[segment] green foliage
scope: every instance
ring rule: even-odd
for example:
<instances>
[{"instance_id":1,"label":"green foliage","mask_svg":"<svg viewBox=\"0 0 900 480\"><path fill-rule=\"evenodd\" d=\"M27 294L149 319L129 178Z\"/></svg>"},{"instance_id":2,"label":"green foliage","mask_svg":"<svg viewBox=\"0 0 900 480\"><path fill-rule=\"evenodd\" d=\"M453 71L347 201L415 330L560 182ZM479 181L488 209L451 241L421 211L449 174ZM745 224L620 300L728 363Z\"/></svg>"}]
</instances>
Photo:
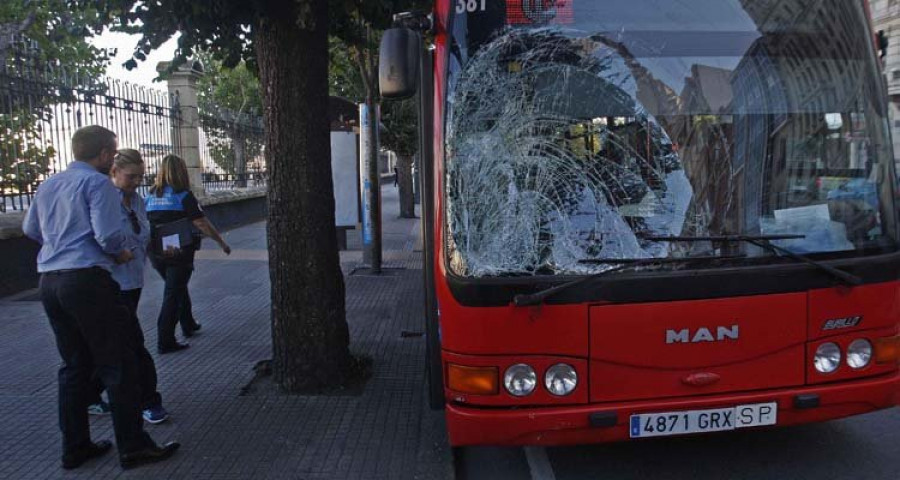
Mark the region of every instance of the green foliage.
<instances>
[{"instance_id":1,"label":"green foliage","mask_svg":"<svg viewBox=\"0 0 900 480\"><path fill-rule=\"evenodd\" d=\"M19 193L38 181L49 172L49 164L58 151L44 140L42 119L52 115L51 104L60 100L50 84L59 83L63 77L70 86L95 87L107 64L110 52L95 47L87 42L86 38L103 29L102 17L96 9L70 10L64 0L45 0L41 1L0 1L0 29L6 36L0 40L5 49L0 49L0 59L7 75L26 79L28 89L0 100L0 189L8 193Z\"/></svg>"},{"instance_id":2,"label":"green foliage","mask_svg":"<svg viewBox=\"0 0 900 480\"><path fill-rule=\"evenodd\" d=\"M49 164L57 152L53 147L44 143L40 134L40 125L37 121L38 115L28 112L21 114L0 114L0 190L7 193L17 193L24 192L29 186L33 185L47 173Z\"/></svg>"},{"instance_id":3,"label":"green foliage","mask_svg":"<svg viewBox=\"0 0 900 480\"><path fill-rule=\"evenodd\" d=\"M364 100L366 91L364 81L358 66L346 44L336 37L329 37L329 95L343 97L355 103L360 103Z\"/></svg>"},{"instance_id":4,"label":"green foliage","mask_svg":"<svg viewBox=\"0 0 900 480\"><path fill-rule=\"evenodd\" d=\"M432 0L383 0L379 1L363 0L330 0L332 16L330 30L332 35L341 39L350 47L371 47L377 52L377 38L367 39L366 28L370 27L379 32L391 27L394 14L410 11L431 11Z\"/></svg>"},{"instance_id":5,"label":"green foliage","mask_svg":"<svg viewBox=\"0 0 900 480\"><path fill-rule=\"evenodd\" d=\"M209 52L199 51L195 56L203 65L205 74L198 80L198 100L201 110L215 106L226 108L236 113L258 115L262 114L262 97L260 91L259 81L256 75L248 69L246 63L242 62L231 68L225 66Z\"/></svg>"},{"instance_id":6,"label":"green foliage","mask_svg":"<svg viewBox=\"0 0 900 480\"><path fill-rule=\"evenodd\" d=\"M399 101L387 101L382 104L382 122L385 128L380 131L380 138L382 146L387 149L392 150L401 156L412 156L418 151L417 103L415 99L408 99Z\"/></svg>"},{"instance_id":7,"label":"green foliage","mask_svg":"<svg viewBox=\"0 0 900 480\"><path fill-rule=\"evenodd\" d=\"M68 68L70 74L98 76L105 71L111 52L93 46L85 39L101 32L105 23L105 16L90 4L83 9L69 9L67 0L20 1L9 0L0 3L0 25L19 34L34 45L30 45L27 54L29 60L40 66L56 66ZM6 53L6 60L17 54L23 54L22 45L12 45Z\"/></svg>"},{"instance_id":8,"label":"green foliage","mask_svg":"<svg viewBox=\"0 0 900 480\"><path fill-rule=\"evenodd\" d=\"M71 0L74 5L95 9L108 15L117 30L141 34L132 58L125 65L131 67L177 32L181 31L175 59L170 68L175 68L196 51L204 51L209 80L201 96L201 107L208 101L239 112L255 107L250 82L257 70L256 53L254 49L255 26L260 20L282 13L276 8L285 8L283 2L228 0L160 0L153 2L141 2L134 0ZM369 88L373 88L374 61L370 58L366 65L362 65L364 52L374 56L377 51L377 35L368 35L369 29L380 30L390 27L393 14L416 9L427 10L432 2L419 0L388 0L375 2L362 0L328 0L330 9L330 34L329 53L331 61L330 94L344 97L357 102L364 99L367 86L363 71L369 75ZM301 18L308 9L303 8L310 0L293 1L298 28L311 28ZM220 143L214 148L219 166L229 166L230 152ZM227 75L219 75L230 68L234 68Z\"/></svg>"},{"instance_id":9,"label":"green foliage","mask_svg":"<svg viewBox=\"0 0 900 480\"><path fill-rule=\"evenodd\" d=\"M309 3L317 0L295 0L290 2L254 0L158 0L151 2L136 0L67 0L67 4L96 13L114 25L114 30L142 34L134 49L133 58L126 63L126 67L134 68L137 61L144 61L148 53L161 45L177 32L181 32L172 69L184 62L196 50L207 51L220 60L225 67L235 67L242 61L251 72L257 72L257 61L254 46L255 33L254 26L261 20L284 14L284 10L290 10L296 18L297 28L304 29L316 27L305 20L310 11ZM393 14L413 10L428 10L432 2L428 0L328 0L330 15L329 33L349 46L366 45L366 26L381 30L390 27Z\"/></svg>"},{"instance_id":10,"label":"green foliage","mask_svg":"<svg viewBox=\"0 0 900 480\"><path fill-rule=\"evenodd\" d=\"M199 51L195 56L203 63L205 74L198 82L198 100L201 116L201 124L206 134L207 145L210 156L217 166L229 174L244 173L247 160L261 157L264 141L258 122L262 111L262 99L258 77L249 70L243 61L233 68L225 67L222 62L208 52Z\"/></svg>"},{"instance_id":11,"label":"green foliage","mask_svg":"<svg viewBox=\"0 0 900 480\"><path fill-rule=\"evenodd\" d=\"M367 102L377 103L380 97L377 86L377 71L378 45L383 31L391 27L394 14L410 11L430 12L432 0L385 0L379 1L343 0L344 7L336 14L332 9L332 24L330 29L333 39L330 43L330 87L333 92L358 103ZM417 134L415 129L416 113L414 105L410 107L408 103L384 104L382 121L388 131L380 133L382 145L402 155L412 155L417 148ZM410 120L413 126L409 130Z\"/></svg>"},{"instance_id":12,"label":"green foliage","mask_svg":"<svg viewBox=\"0 0 900 480\"><path fill-rule=\"evenodd\" d=\"M134 48L131 59L125 63L126 68L135 68L138 61L146 60L147 54L162 45L177 32L181 32L172 68L176 68L190 57L195 50L209 51L227 67L237 66L243 59L250 70L256 71L256 59L253 44L254 31L251 27L260 17L266 15L266 4L271 2L232 0L195 0L191 1L175 0L162 0L151 2L135 0L69 0L69 3L81 8L95 8L107 17L114 30L140 34L140 38Z\"/></svg>"}]
</instances>

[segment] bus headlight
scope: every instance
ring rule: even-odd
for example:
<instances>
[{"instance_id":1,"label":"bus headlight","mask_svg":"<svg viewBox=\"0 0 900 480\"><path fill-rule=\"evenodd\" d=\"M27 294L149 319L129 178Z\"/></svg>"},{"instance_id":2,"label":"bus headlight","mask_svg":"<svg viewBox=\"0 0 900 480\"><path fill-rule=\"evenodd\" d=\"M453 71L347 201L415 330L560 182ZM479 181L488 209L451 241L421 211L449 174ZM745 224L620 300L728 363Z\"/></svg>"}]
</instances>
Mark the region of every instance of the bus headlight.
<instances>
[{"instance_id":1,"label":"bus headlight","mask_svg":"<svg viewBox=\"0 0 900 480\"><path fill-rule=\"evenodd\" d=\"M549 368L545 374L545 386L550 393L557 396L564 396L570 394L575 388L577 384L577 374L573 366L565 364L556 364Z\"/></svg>"},{"instance_id":2,"label":"bus headlight","mask_svg":"<svg viewBox=\"0 0 900 480\"><path fill-rule=\"evenodd\" d=\"M536 384L536 375L534 369L528 365L524 364L517 364L508 368L504 375L504 385L507 391L512 395L519 397L527 396L534 391Z\"/></svg>"},{"instance_id":3,"label":"bus headlight","mask_svg":"<svg viewBox=\"0 0 900 480\"><path fill-rule=\"evenodd\" d=\"M841 352L839 347L834 343L822 343L817 349L815 354L814 363L816 370L821 373L832 373L839 367L841 359Z\"/></svg>"},{"instance_id":4,"label":"bus headlight","mask_svg":"<svg viewBox=\"0 0 900 480\"><path fill-rule=\"evenodd\" d=\"M848 366L854 369L859 369L868 365L872 357L872 345L867 339L856 339L849 345L846 359Z\"/></svg>"}]
</instances>

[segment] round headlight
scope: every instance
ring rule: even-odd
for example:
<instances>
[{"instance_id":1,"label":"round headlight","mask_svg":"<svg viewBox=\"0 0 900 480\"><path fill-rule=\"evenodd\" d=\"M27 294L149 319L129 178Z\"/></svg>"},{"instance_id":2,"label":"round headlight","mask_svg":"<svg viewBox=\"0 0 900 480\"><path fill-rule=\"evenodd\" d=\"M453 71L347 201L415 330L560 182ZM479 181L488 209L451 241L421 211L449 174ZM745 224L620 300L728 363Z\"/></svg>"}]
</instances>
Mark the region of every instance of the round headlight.
<instances>
[{"instance_id":1,"label":"round headlight","mask_svg":"<svg viewBox=\"0 0 900 480\"><path fill-rule=\"evenodd\" d=\"M816 370L822 373L830 373L835 371L839 367L841 359L841 352L839 347L834 343L824 343L817 348L814 361Z\"/></svg>"},{"instance_id":2,"label":"round headlight","mask_svg":"<svg viewBox=\"0 0 900 480\"><path fill-rule=\"evenodd\" d=\"M570 394L575 388L577 384L577 375L574 367L566 364L556 364L549 368L545 374L545 386L550 393L557 396L564 396Z\"/></svg>"},{"instance_id":3,"label":"round headlight","mask_svg":"<svg viewBox=\"0 0 900 480\"><path fill-rule=\"evenodd\" d=\"M849 345L846 359L848 366L854 369L859 369L864 367L869 364L872 356L872 345L868 340L862 339L856 339Z\"/></svg>"},{"instance_id":4,"label":"round headlight","mask_svg":"<svg viewBox=\"0 0 900 480\"><path fill-rule=\"evenodd\" d=\"M526 396L534 391L536 384L537 377L533 368L525 364L516 364L507 369L504 376L504 384L507 391L512 395L521 397Z\"/></svg>"}]
</instances>

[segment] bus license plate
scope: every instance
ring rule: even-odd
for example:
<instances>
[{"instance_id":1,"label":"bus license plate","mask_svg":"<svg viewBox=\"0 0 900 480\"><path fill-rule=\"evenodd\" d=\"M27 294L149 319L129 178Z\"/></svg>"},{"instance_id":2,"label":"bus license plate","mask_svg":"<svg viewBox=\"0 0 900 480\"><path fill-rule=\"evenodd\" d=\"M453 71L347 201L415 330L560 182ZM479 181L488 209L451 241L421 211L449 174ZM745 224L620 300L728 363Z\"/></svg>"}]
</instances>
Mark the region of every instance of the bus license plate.
<instances>
[{"instance_id":1,"label":"bus license plate","mask_svg":"<svg viewBox=\"0 0 900 480\"><path fill-rule=\"evenodd\" d=\"M638 438L732 430L740 428L775 425L777 420L777 402L749 404L726 408L632 415L630 419L630 438Z\"/></svg>"}]
</instances>

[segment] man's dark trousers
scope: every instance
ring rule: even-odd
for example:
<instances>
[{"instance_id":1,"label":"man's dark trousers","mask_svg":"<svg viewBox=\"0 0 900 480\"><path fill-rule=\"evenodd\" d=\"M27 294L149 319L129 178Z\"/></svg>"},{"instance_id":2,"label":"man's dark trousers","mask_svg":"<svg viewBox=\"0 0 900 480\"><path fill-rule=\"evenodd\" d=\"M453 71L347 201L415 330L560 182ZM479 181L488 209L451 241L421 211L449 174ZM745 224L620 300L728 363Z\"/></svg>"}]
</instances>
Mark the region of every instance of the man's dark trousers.
<instances>
[{"instance_id":1,"label":"man's dark trousers","mask_svg":"<svg viewBox=\"0 0 900 480\"><path fill-rule=\"evenodd\" d=\"M154 360L146 348L144 336L137 313L138 305L140 300L142 288L121 291L119 297L128 309L131 319L131 333L137 343L139 368L139 380L141 388L141 409L147 409L161 406L162 402L161 394L157 391L158 379ZM89 399L88 404L100 403L102 399L101 395L104 389L103 385L99 379L95 379L92 394Z\"/></svg>"},{"instance_id":2,"label":"man's dark trousers","mask_svg":"<svg viewBox=\"0 0 900 480\"><path fill-rule=\"evenodd\" d=\"M109 396L116 441L120 453L132 452L153 444L148 435L143 431L140 400L138 352L133 337L129 331L129 311L119 298L119 287L108 272L99 268L44 273L41 277L40 288L41 299L55 335L57 346L64 364L59 371L59 417L63 440L63 453L73 452L91 441L87 408L95 374L105 386Z\"/></svg>"},{"instance_id":3,"label":"man's dark trousers","mask_svg":"<svg viewBox=\"0 0 900 480\"><path fill-rule=\"evenodd\" d=\"M120 292L120 297L128 309L131 317L132 334L137 342L141 392L142 402L140 406L144 409L160 406L162 402L161 396L157 389L158 379L154 360L146 348L143 332L137 314L138 305L140 300L142 289L139 288Z\"/></svg>"}]
</instances>

